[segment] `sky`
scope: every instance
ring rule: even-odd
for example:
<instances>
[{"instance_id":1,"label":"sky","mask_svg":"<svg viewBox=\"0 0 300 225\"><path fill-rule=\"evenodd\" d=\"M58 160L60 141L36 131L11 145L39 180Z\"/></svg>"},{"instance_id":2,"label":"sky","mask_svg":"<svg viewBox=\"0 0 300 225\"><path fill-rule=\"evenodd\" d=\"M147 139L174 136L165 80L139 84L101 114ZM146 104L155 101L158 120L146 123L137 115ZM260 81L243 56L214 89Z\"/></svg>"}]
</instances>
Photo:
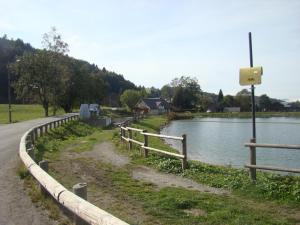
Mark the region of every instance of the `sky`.
<instances>
[{"instance_id":1,"label":"sky","mask_svg":"<svg viewBox=\"0 0 300 225\"><path fill-rule=\"evenodd\" d=\"M51 27L55 26L65 42L69 44L70 55L76 58L85 60L120 74L137 85L160 88L176 77L185 76L196 77L203 91L217 93L221 88L225 96L230 93L234 95L243 88L250 88L239 84L239 68L249 67L249 57L248 32L252 32L254 66L262 66L264 71L261 85L257 85L255 89L255 95L266 94L271 97L282 99L295 100L300 99L300 0L210 0L117 0L97 1L87 0L83 1L77 0L0 0L0 36L7 34L8 38L20 38L37 48L42 48L41 40L43 34L49 31Z\"/></svg>"}]
</instances>

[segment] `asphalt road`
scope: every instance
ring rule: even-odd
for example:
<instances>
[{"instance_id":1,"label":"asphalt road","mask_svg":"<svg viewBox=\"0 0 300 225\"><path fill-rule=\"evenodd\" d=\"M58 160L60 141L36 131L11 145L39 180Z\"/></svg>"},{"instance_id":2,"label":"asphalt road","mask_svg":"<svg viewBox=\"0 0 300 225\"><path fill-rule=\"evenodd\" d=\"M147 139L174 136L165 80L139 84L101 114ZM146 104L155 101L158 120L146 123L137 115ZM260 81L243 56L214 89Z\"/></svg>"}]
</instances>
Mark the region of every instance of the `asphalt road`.
<instances>
[{"instance_id":1,"label":"asphalt road","mask_svg":"<svg viewBox=\"0 0 300 225\"><path fill-rule=\"evenodd\" d=\"M17 123L14 124L0 125L0 225L45 225L56 224L56 222L49 219L47 213L40 208L38 208L32 203L30 198L24 189L23 185L23 181L19 179L16 171L18 166L21 161L19 158L18 153L19 144L21 136L29 129L34 126L43 123L56 120L62 117L49 117L47 118L39 119Z\"/></svg>"}]
</instances>

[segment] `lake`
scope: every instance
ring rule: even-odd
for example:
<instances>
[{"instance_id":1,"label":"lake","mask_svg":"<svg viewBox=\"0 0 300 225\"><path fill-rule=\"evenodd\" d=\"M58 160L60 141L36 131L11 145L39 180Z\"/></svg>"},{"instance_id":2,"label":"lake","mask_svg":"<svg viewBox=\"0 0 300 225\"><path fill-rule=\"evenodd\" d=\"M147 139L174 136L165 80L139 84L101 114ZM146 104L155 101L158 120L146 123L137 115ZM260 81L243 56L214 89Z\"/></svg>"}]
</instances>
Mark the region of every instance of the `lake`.
<instances>
[{"instance_id":1,"label":"lake","mask_svg":"<svg viewBox=\"0 0 300 225\"><path fill-rule=\"evenodd\" d=\"M173 121L160 132L163 134L179 136L183 134L187 134L187 143L188 159L198 160L207 163L221 165L230 165L234 167L242 167L249 162L249 148L244 147L244 143L249 142L252 136L252 119L228 118L195 118L190 120L179 120ZM300 118L274 117L269 118L257 118L256 123L257 143L284 144L300 144ZM257 148L257 164L278 166L281 167L300 168L300 150L273 149L261 148ZM166 142L181 151L181 144L179 141L167 140Z\"/></svg>"}]
</instances>

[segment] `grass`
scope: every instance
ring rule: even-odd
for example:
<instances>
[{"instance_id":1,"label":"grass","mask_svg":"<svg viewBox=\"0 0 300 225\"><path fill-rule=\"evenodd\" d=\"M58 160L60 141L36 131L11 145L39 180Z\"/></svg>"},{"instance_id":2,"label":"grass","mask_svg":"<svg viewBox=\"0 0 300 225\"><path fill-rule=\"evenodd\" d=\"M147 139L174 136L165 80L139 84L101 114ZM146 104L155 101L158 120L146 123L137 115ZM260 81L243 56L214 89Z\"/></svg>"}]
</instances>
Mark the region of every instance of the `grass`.
<instances>
[{"instance_id":1,"label":"grass","mask_svg":"<svg viewBox=\"0 0 300 225\"><path fill-rule=\"evenodd\" d=\"M40 105L33 105L17 104L19 105L14 104L10 107L12 107L12 122L19 122L33 119L40 118L44 117L44 110L42 106ZM9 123L8 112L8 105L6 104L0 104L0 124ZM63 110L59 109L61 110L58 110L57 115L64 114ZM51 109L49 109L49 113L51 116Z\"/></svg>"},{"instance_id":2,"label":"grass","mask_svg":"<svg viewBox=\"0 0 300 225\"><path fill-rule=\"evenodd\" d=\"M169 120L188 119L190 119L194 117L203 117L222 118L249 118L253 117L251 112L246 112L228 113L224 113L220 112L216 113L196 112L188 112L174 113L174 112L169 114ZM296 118L300 117L300 112L256 112L256 117L259 118L279 117L296 117Z\"/></svg>"},{"instance_id":3,"label":"grass","mask_svg":"<svg viewBox=\"0 0 300 225\"><path fill-rule=\"evenodd\" d=\"M95 143L111 139L113 131L103 132L103 129L96 127L92 127L85 123L77 121L72 121L50 132L46 135L38 139L36 146L37 151L36 156L37 161L44 159L57 160L62 151L69 147L72 152L77 152L77 153L90 150Z\"/></svg>"},{"instance_id":4,"label":"grass","mask_svg":"<svg viewBox=\"0 0 300 225\"><path fill-rule=\"evenodd\" d=\"M133 161L130 165L120 168L114 167L110 164L90 159L79 158L63 162L78 166L82 174L87 174L91 177L88 181L90 195L94 197L94 204L131 224L219 224L231 224L235 225L244 224L296 224L300 218L295 218L293 213L299 212L299 199L294 199L289 188L292 184L299 185L298 178L289 178L269 177L265 174L259 174L259 183L251 184L246 171L223 167L212 166L196 162L190 162L190 168L184 172L181 169L179 160L153 155L146 159L142 157L138 152L125 150L119 142L118 130L104 130L86 125L80 122L73 122L58 129L39 140L37 147L42 156L51 160L59 159L59 155L66 151L71 151L81 152L91 150L94 144L104 141L109 141L113 139L118 146L120 151L129 155ZM233 195L217 195L188 190L174 187L169 187L158 189L155 185L133 179L131 175L134 168L141 164L155 167L162 171L192 178L197 181L216 187L221 187L233 190ZM73 183L82 181L85 177L81 177L69 170L62 171L52 168L51 174L69 189ZM167 121L167 117L151 117L133 125L140 128L146 129L150 132L155 132ZM161 140L157 138L155 145L174 151ZM300 186L295 186L295 193L300 190ZM109 196L110 201L105 200Z\"/></svg>"}]
</instances>

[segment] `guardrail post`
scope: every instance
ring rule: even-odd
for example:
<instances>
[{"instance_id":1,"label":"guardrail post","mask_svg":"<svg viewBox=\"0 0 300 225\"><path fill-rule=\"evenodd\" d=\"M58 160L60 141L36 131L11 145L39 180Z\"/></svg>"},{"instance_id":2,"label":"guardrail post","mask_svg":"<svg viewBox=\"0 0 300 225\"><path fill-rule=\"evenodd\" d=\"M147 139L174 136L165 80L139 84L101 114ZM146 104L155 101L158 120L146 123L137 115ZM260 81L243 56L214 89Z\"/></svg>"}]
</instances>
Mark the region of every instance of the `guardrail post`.
<instances>
[{"instance_id":1,"label":"guardrail post","mask_svg":"<svg viewBox=\"0 0 300 225\"><path fill-rule=\"evenodd\" d=\"M250 165L256 165L256 147L252 146L250 148ZM250 176L250 177L252 181L256 181L256 168L249 168ZM256 139L251 139L250 142L252 143L256 143Z\"/></svg>"},{"instance_id":2,"label":"guardrail post","mask_svg":"<svg viewBox=\"0 0 300 225\"><path fill-rule=\"evenodd\" d=\"M86 200L87 200L87 184L85 183L79 183L73 186L73 193L82 198ZM75 214L74 215L74 221L75 225L84 225L88 224L88 223Z\"/></svg>"},{"instance_id":3,"label":"guardrail post","mask_svg":"<svg viewBox=\"0 0 300 225\"><path fill-rule=\"evenodd\" d=\"M26 150L29 156L34 160L35 159L34 150L32 147L30 148L29 148Z\"/></svg>"},{"instance_id":4,"label":"guardrail post","mask_svg":"<svg viewBox=\"0 0 300 225\"><path fill-rule=\"evenodd\" d=\"M186 169L187 165L187 141L186 134L183 134L182 137L183 138L182 143L182 154L184 157L182 160L182 168L183 170Z\"/></svg>"},{"instance_id":5,"label":"guardrail post","mask_svg":"<svg viewBox=\"0 0 300 225\"><path fill-rule=\"evenodd\" d=\"M123 135L123 130L121 125L120 128L120 139L122 143L123 141L123 137L122 139Z\"/></svg>"},{"instance_id":6,"label":"guardrail post","mask_svg":"<svg viewBox=\"0 0 300 225\"><path fill-rule=\"evenodd\" d=\"M33 132L34 132L34 135L36 141L38 138L38 129L36 127Z\"/></svg>"},{"instance_id":7,"label":"guardrail post","mask_svg":"<svg viewBox=\"0 0 300 225\"><path fill-rule=\"evenodd\" d=\"M44 160L43 160L39 162L39 165L41 169L43 169L47 174L48 172L48 161ZM47 192L45 188L41 185L39 185L40 187L41 193L45 195L47 195Z\"/></svg>"},{"instance_id":8,"label":"guardrail post","mask_svg":"<svg viewBox=\"0 0 300 225\"><path fill-rule=\"evenodd\" d=\"M38 129L40 129L40 137L44 136L43 135L43 126L42 126Z\"/></svg>"},{"instance_id":9,"label":"guardrail post","mask_svg":"<svg viewBox=\"0 0 300 225\"><path fill-rule=\"evenodd\" d=\"M34 133L32 130L29 134L32 145L33 144L35 143Z\"/></svg>"},{"instance_id":10,"label":"guardrail post","mask_svg":"<svg viewBox=\"0 0 300 225\"><path fill-rule=\"evenodd\" d=\"M43 160L39 162L39 166L46 172L48 172L48 161L44 160Z\"/></svg>"},{"instance_id":11,"label":"guardrail post","mask_svg":"<svg viewBox=\"0 0 300 225\"><path fill-rule=\"evenodd\" d=\"M132 139L132 130L129 129L128 132L129 139ZM129 140L129 150L131 150L133 146L132 142L133 141Z\"/></svg>"},{"instance_id":12,"label":"guardrail post","mask_svg":"<svg viewBox=\"0 0 300 225\"><path fill-rule=\"evenodd\" d=\"M26 143L26 149L33 147L32 146L32 141L30 137L31 136L27 136ZM29 138L30 138L30 139L29 140Z\"/></svg>"},{"instance_id":13,"label":"guardrail post","mask_svg":"<svg viewBox=\"0 0 300 225\"><path fill-rule=\"evenodd\" d=\"M48 124L45 124L45 133L48 133Z\"/></svg>"},{"instance_id":14,"label":"guardrail post","mask_svg":"<svg viewBox=\"0 0 300 225\"><path fill-rule=\"evenodd\" d=\"M148 136L145 134L144 135L144 146L147 147L148 147ZM144 147L144 156L147 157L148 157L148 151L149 153L148 149L145 149ZM143 133L148 133L147 132L147 130L143 130Z\"/></svg>"}]
</instances>

